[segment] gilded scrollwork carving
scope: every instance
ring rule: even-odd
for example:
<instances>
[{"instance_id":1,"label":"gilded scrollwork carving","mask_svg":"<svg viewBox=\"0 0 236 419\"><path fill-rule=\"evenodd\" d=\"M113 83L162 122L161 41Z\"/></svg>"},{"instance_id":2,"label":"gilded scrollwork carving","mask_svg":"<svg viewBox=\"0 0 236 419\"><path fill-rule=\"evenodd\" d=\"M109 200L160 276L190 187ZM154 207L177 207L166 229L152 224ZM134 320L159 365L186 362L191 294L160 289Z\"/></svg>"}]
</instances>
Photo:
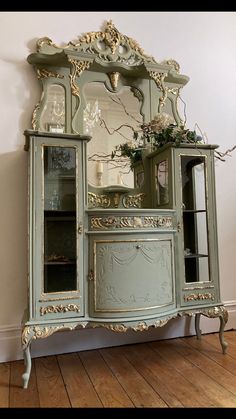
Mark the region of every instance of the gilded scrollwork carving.
<instances>
[{"instance_id":1,"label":"gilded scrollwork carving","mask_svg":"<svg viewBox=\"0 0 236 419\"><path fill-rule=\"evenodd\" d=\"M158 112L160 112L162 107L164 106L167 96L168 92L168 88L169 87L165 86L164 80L167 75L167 73L165 73L154 71L149 71L150 76L155 82L158 88L159 88L162 93L162 95L159 99L159 105Z\"/></svg>"},{"instance_id":2,"label":"gilded scrollwork carving","mask_svg":"<svg viewBox=\"0 0 236 419\"><path fill-rule=\"evenodd\" d=\"M70 77L71 91L73 95L78 97L80 96L78 84L77 86L76 82L76 77L80 77L80 76L84 70L89 68L90 64L91 64L90 61L83 61L74 59L70 57L68 57L68 61L72 64L73 68L72 74L68 76Z\"/></svg>"},{"instance_id":3,"label":"gilded scrollwork carving","mask_svg":"<svg viewBox=\"0 0 236 419\"><path fill-rule=\"evenodd\" d=\"M104 31L94 31L86 33L79 38L77 42L70 41L69 43L63 46L56 45L49 37L40 38L37 42L37 52L44 52L49 49L57 51L67 50L71 50L79 52L83 52L96 53L98 56L98 60L105 61L115 61L128 63L130 65L142 64L144 62L156 63L155 59L151 56L146 54L137 41L127 36L120 33L111 20L106 22ZM101 48L101 43L103 43L103 48Z\"/></svg>"},{"instance_id":4,"label":"gilded scrollwork carving","mask_svg":"<svg viewBox=\"0 0 236 419\"><path fill-rule=\"evenodd\" d=\"M211 293L191 293L193 294L184 295L184 301L189 302L187 301L192 301L199 300L197 301L204 300L213 300L215 299L215 295Z\"/></svg>"},{"instance_id":5,"label":"gilded scrollwork carving","mask_svg":"<svg viewBox=\"0 0 236 419\"><path fill-rule=\"evenodd\" d=\"M64 78L64 75L60 74L59 73L50 71L46 69L37 69L37 75L38 79L46 78L50 77L59 78Z\"/></svg>"},{"instance_id":6,"label":"gilded scrollwork carving","mask_svg":"<svg viewBox=\"0 0 236 419\"><path fill-rule=\"evenodd\" d=\"M98 195L91 192L88 192L88 204L89 208L98 208L96 207L109 208L111 205L111 198L107 195Z\"/></svg>"},{"instance_id":7,"label":"gilded scrollwork carving","mask_svg":"<svg viewBox=\"0 0 236 419\"><path fill-rule=\"evenodd\" d=\"M106 217L91 217L90 222L90 228L93 230L114 229L127 228L173 228L173 221L172 217L168 216L151 216L153 217L145 216L126 216L122 217L114 216L110 216Z\"/></svg>"},{"instance_id":8,"label":"gilded scrollwork carving","mask_svg":"<svg viewBox=\"0 0 236 419\"><path fill-rule=\"evenodd\" d=\"M145 323L147 322L142 321L138 323L137 326L133 327L132 326L132 330L137 331L141 331L148 330L149 326Z\"/></svg>"},{"instance_id":9,"label":"gilded scrollwork carving","mask_svg":"<svg viewBox=\"0 0 236 419\"><path fill-rule=\"evenodd\" d=\"M28 326L24 327L22 334L22 342L23 348L26 348L32 340L41 339L46 338L59 331L74 330L79 327L84 328L87 326L88 322L78 322L74 323L71 323L59 325L52 325L48 326L42 325L36 325Z\"/></svg>"},{"instance_id":10,"label":"gilded scrollwork carving","mask_svg":"<svg viewBox=\"0 0 236 419\"><path fill-rule=\"evenodd\" d=\"M72 311L79 312L80 312L80 308L79 306L75 304L72 304L64 305L61 304L56 306L52 305L40 308L40 315L42 316L46 314L57 313L63 313Z\"/></svg>"},{"instance_id":11,"label":"gilded scrollwork carving","mask_svg":"<svg viewBox=\"0 0 236 419\"><path fill-rule=\"evenodd\" d=\"M172 59L169 59L162 61L161 64L167 64L173 67L173 68L178 74L180 71L180 66L178 62L176 60Z\"/></svg>"},{"instance_id":12,"label":"gilded scrollwork carving","mask_svg":"<svg viewBox=\"0 0 236 419\"><path fill-rule=\"evenodd\" d=\"M37 103L34 109L32 116L32 126L33 130L36 130L37 126L37 120L38 120L37 116L38 112L40 109L40 103L41 102Z\"/></svg>"},{"instance_id":13,"label":"gilded scrollwork carving","mask_svg":"<svg viewBox=\"0 0 236 419\"><path fill-rule=\"evenodd\" d=\"M140 193L136 195L125 195L122 200L124 208L141 208L142 203L145 195L144 193Z\"/></svg>"}]
</instances>

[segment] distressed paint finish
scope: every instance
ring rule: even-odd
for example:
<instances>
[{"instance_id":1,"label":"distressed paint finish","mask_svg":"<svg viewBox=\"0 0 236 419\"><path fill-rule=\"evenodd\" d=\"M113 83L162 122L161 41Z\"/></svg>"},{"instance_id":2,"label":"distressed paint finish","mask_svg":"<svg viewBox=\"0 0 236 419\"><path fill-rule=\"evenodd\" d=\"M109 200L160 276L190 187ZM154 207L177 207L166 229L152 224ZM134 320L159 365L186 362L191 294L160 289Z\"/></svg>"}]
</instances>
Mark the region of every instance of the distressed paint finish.
<instances>
[{"instance_id":1,"label":"distressed paint finish","mask_svg":"<svg viewBox=\"0 0 236 419\"><path fill-rule=\"evenodd\" d=\"M24 388L27 388L31 368L30 345L33 340L44 339L57 332L88 327L104 327L113 332L125 332L130 329L139 332L147 330L151 327L161 327L177 316L196 316L196 332L199 339L201 335L200 324L201 314L210 318L220 318L220 342L224 353L227 346L223 338L224 327L227 321L227 312L220 300L216 220L214 160L214 150L217 146L203 145L198 146L182 144L178 147L168 145L142 158L142 169L139 163L134 169L134 173L144 169L144 185L140 188L115 191L87 185L87 143L91 138L83 135L83 110L86 105L82 91L86 83L96 81L105 84L113 94L124 85L130 85L142 101L141 112L145 122L150 121L159 110L172 114L177 124L182 122L176 106L180 90L188 81L188 77L180 74L178 62L171 59L159 64L145 53L136 41L120 33L110 21L103 31L90 32L63 47L58 46L48 38L41 38L37 44L37 52L28 57L28 62L34 65L42 90L42 98L33 111L32 123L33 130L25 132L26 139L25 150L29 150L29 308L23 323L22 338L26 369L23 375ZM44 239L43 218L43 169L42 146L72 147L76 149L77 180L76 196L77 288L72 291L45 293L43 289L43 243ZM209 261L209 281L185 282L184 257L183 205L181 188L180 155L195 156L206 155L207 222ZM65 94L65 134L39 132L42 114L47 104L49 87L53 85L63 86ZM155 166L168 158L168 198L162 206L157 203L157 179ZM63 235L57 239L63 240Z\"/></svg>"}]
</instances>

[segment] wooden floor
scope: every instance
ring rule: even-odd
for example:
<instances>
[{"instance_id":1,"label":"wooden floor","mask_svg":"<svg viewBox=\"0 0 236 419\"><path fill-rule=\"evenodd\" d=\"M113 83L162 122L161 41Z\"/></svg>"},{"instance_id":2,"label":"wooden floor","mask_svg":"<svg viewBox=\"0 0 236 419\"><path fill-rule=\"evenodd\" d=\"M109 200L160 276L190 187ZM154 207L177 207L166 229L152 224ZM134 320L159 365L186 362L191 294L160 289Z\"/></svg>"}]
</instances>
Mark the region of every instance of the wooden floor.
<instances>
[{"instance_id":1,"label":"wooden floor","mask_svg":"<svg viewBox=\"0 0 236 419\"><path fill-rule=\"evenodd\" d=\"M0 407L236 407L236 331L225 332L225 338L229 345L227 355L222 355L218 334L203 335L199 342L195 337L176 339L97 350L33 359L31 376L27 390L23 390L21 376L24 368L23 361L18 361L0 364Z\"/></svg>"}]
</instances>

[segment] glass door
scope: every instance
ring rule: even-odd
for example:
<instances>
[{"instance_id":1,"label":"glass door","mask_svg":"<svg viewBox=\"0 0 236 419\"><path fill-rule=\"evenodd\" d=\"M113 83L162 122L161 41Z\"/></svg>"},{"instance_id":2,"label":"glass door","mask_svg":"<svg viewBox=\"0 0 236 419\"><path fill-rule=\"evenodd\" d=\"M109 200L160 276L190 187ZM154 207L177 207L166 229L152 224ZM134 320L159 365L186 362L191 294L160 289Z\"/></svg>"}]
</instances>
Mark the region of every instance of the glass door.
<instances>
[{"instance_id":1,"label":"glass door","mask_svg":"<svg viewBox=\"0 0 236 419\"><path fill-rule=\"evenodd\" d=\"M43 171L44 175L43 180L44 224L44 233L43 248L44 252L43 287L43 293L55 293L76 291L78 287L77 284L77 250L76 227L77 223L76 218L76 191L77 187L76 182L77 176L76 153L77 155L76 147L50 146L43 145Z\"/></svg>"},{"instance_id":2,"label":"glass door","mask_svg":"<svg viewBox=\"0 0 236 419\"><path fill-rule=\"evenodd\" d=\"M181 160L182 199L183 230L184 240L184 255L185 277L185 282L187 283L204 282L209 281L209 268L208 235L207 199L206 180L206 156L200 156L182 155Z\"/></svg>"}]
</instances>

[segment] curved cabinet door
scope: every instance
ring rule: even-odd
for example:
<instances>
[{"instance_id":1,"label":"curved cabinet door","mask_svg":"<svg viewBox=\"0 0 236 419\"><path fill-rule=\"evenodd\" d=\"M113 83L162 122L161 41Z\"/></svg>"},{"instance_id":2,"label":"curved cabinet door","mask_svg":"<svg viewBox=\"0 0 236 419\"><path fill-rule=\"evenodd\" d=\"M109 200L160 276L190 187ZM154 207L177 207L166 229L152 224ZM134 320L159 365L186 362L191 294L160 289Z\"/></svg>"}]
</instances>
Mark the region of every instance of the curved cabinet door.
<instances>
[{"instance_id":1,"label":"curved cabinet door","mask_svg":"<svg viewBox=\"0 0 236 419\"><path fill-rule=\"evenodd\" d=\"M90 271L89 275L91 287L90 288L90 315L96 317L111 317L109 318L146 316L151 314L167 312L175 307L174 271L173 250L173 236L169 234L150 234L149 236L145 235L122 235L113 237L106 235L93 236L90 240Z\"/></svg>"}]
</instances>

